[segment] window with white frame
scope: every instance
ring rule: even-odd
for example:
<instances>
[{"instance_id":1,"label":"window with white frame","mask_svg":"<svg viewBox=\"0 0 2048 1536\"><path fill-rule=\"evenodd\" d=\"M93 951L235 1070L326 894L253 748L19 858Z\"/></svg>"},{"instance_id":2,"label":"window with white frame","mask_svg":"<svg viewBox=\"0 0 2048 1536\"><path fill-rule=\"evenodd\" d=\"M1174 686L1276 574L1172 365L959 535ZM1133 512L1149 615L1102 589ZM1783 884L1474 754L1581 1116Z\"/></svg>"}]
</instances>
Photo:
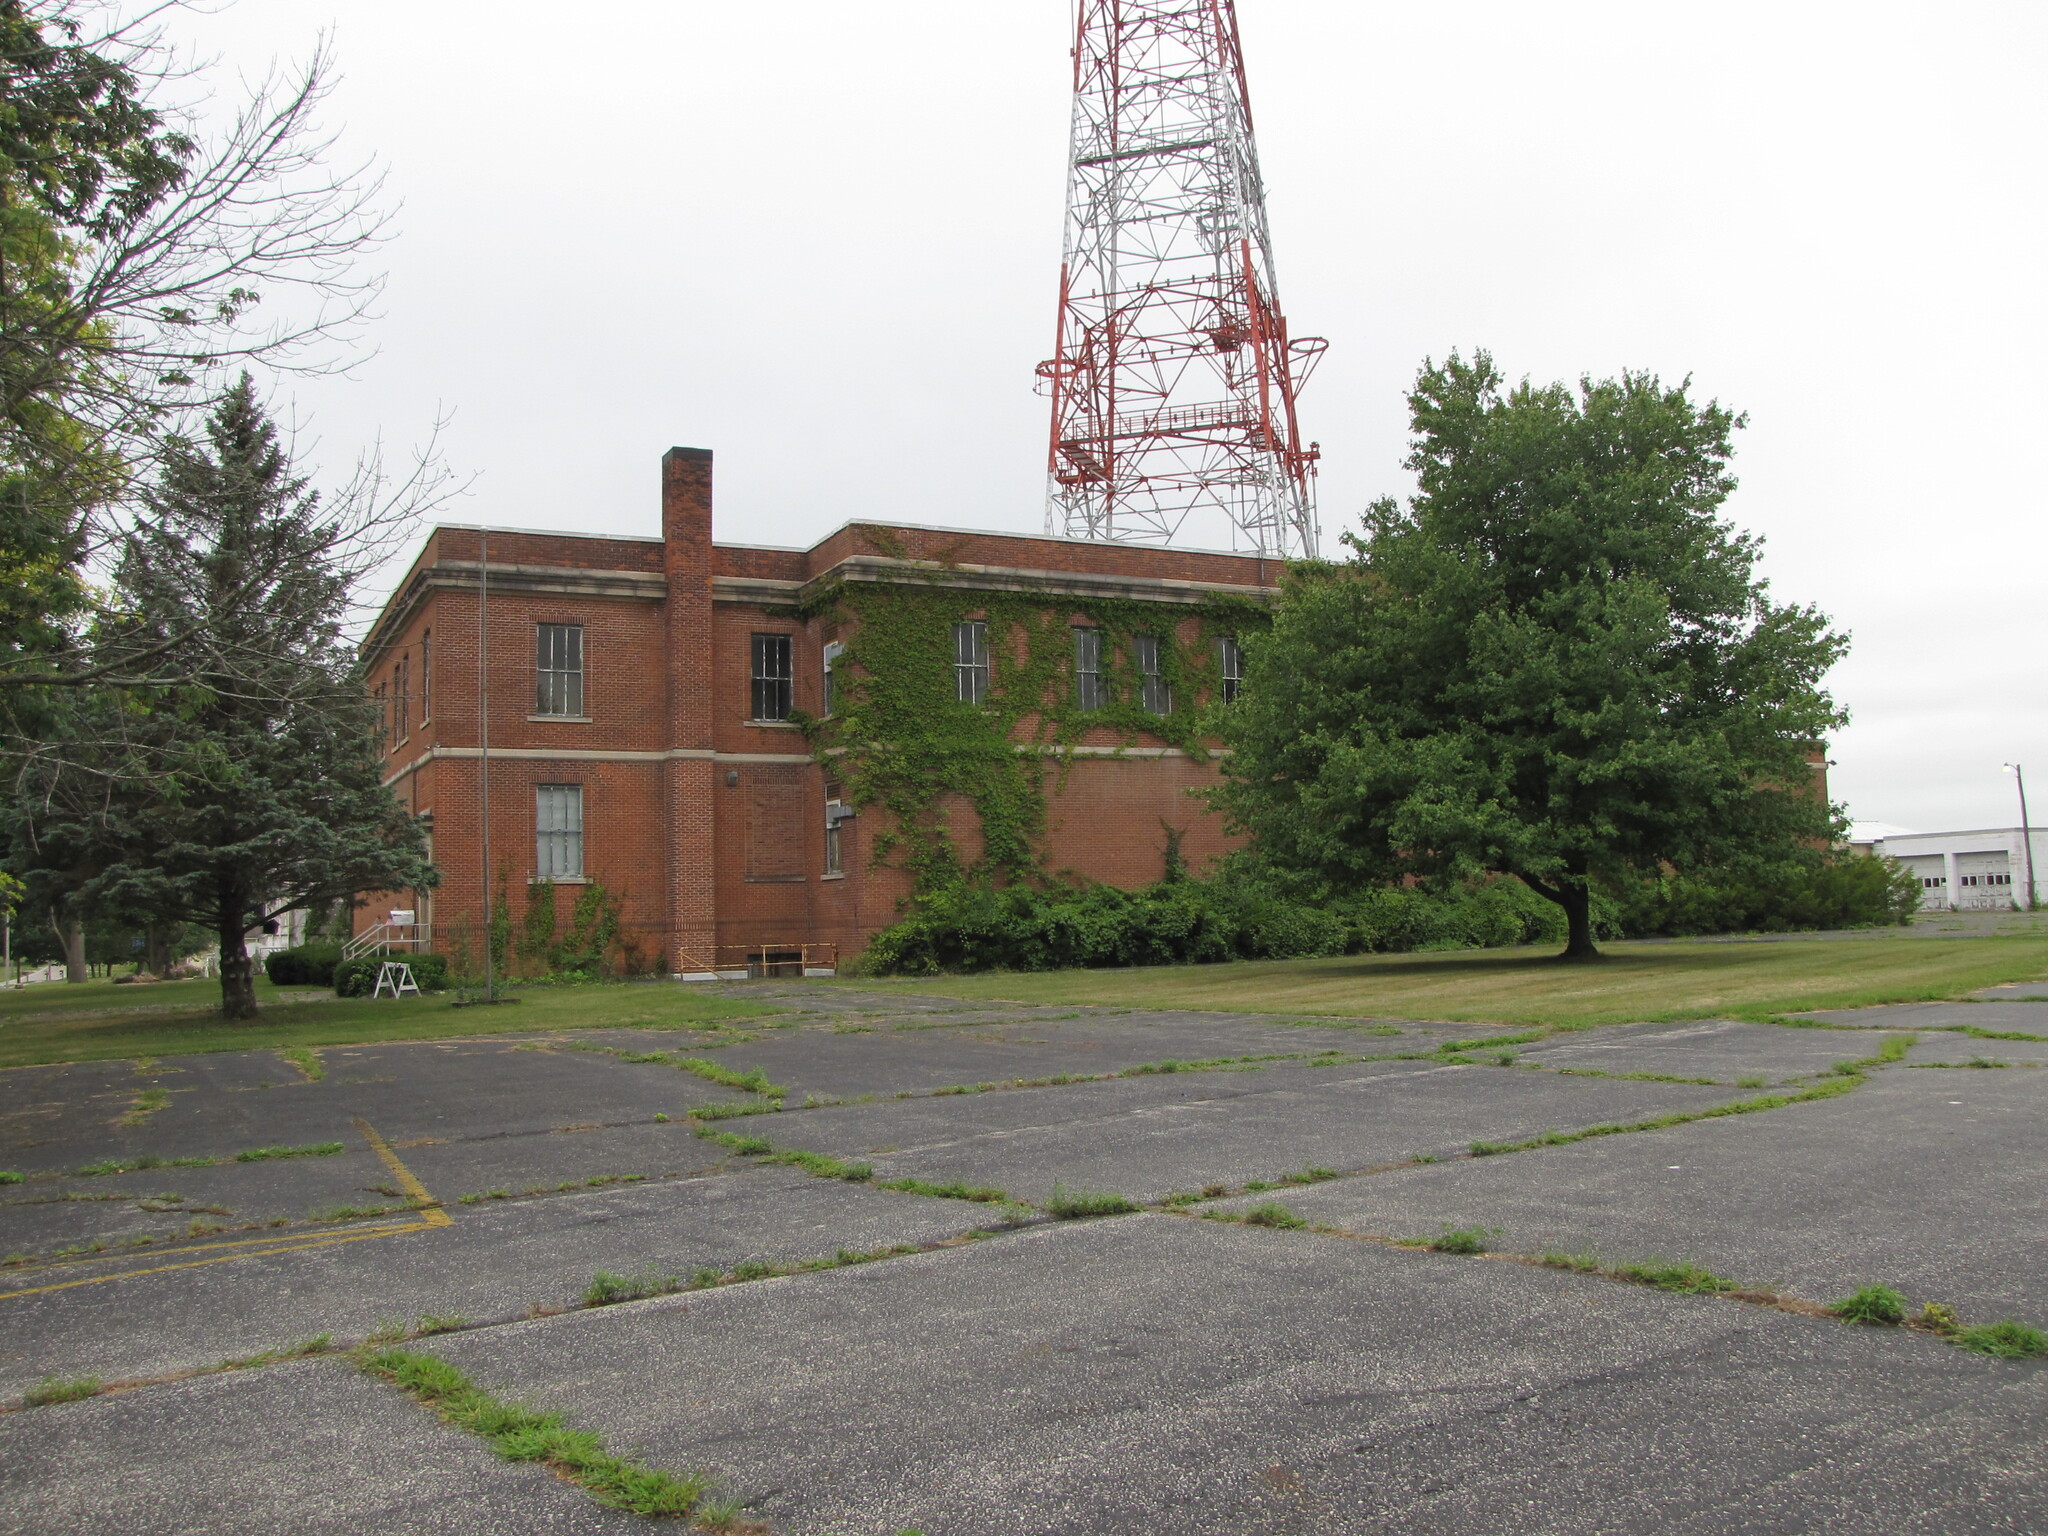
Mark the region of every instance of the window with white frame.
<instances>
[{"instance_id":1,"label":"window with white frame","mask_svg":"<svg viewBox=\"0 0 2048 1536\"><path fill-rule=\"evenodd\" d=\"M824 645L822 652L822 715L829 717L834 713L837 700L837 687L835 673L837 662L845 647L842 642L834 641Z\"/></svg>"},{"instance_id":2,"label":"window with white frame","mask_svg":"<svg viewBox=\"0 0 2048 1536\"><path fill-rule=\"evenodd\" d=\"M539 624L537 628L536 713L545 716L581 717L584 713L584 626L569 624Z\"/></svg>"},{"instance_id":3,"label":"window with white frame","mask_svg":"<svg viewBox=\"0 0 2048 1536\"><path fill-rule=\"evenodd\" d=\"M1140 679L1140 702L1145 710L1156 715L1166 715L1172 711L1171 690L1161 671L1161 642L1159 636L1135 635L1132 639L1132 658Z\"/></svg>"},{"instance_id":4,"label":"window with white frame","mask_svg":"<svg viewBox=\"0 0 2048 1536\"><path fill-rule=\"evenodd\" d=\"M537 877L549 879L580 878L584 873L583 848L583 786L579 784L541 784L536 786L536 846L535 869Z\"/></svg>"},{"instance_id":5,"label":"window with white frame","mask_svg":"<svg viewBox=\"0 0 2048 1536\"><path fill-rule=\"evenodd\" d=\"M761 721L777 721L789 719L793 706L793 680L792 637L786 633L754 633L751 638L751 719Z\"/></svg>"},{"instance_id":6,"label":"window with white frame","mask_svg":"<svg viewBox=\"0 0 2048 1536\"><path fill-rule=\"evenodd\" d=\"M836 788L828 785L828 797L825 803L825 826L823 874L827 876L838 876L844 874L842 824L852 813L837 796Z\"/></svg>"},{"instance_id":7,"label":"window with white frame","mask_svg":"<svg viewBox=\"0 0 2048 1536\"><path fill-rule=\"evenodd\" d=\"M1099 628L1077 626L1072 629L1074 652L1074 699L1076 707L1082 710L1095 710L1105 707L1110 701L1102 674L1102 632Z\"/></svg>"},{"instance_id":8,"label":"window with white frame","mask_svg":"<svg viewBox=\"0 0 2048 1536\"><path fill-rule=\"evenodd\" d=\"M956 699L962 703L979 704L985 699L989 687L990 671L987 644L987 624L982 621L967 621L954 624Z\"/></svg>"},{"instance_id":9,"label":"window with white frame","mask_svg":"<svg viewBox=\"0 0 2048 1536\"><path fill-rule=\"evenodd\" d=\"M1217 654L1220 679L1220 698L1225 704L1234 701L1241 689L1243 674L1243 657L1241 647L1233 637L1219 637L1217 641Z\"/></svg>"},{"instance_id":10,"label":"window with white frame","mask_svg":"<svg viewBox=\"0 0 2048 1536\"><path fill-rule=\"evenodd\" d=\"M420 644L420 714L423 723L432 718L432 638L431 629L423 632Z\"/></svg>"}]
</instances>

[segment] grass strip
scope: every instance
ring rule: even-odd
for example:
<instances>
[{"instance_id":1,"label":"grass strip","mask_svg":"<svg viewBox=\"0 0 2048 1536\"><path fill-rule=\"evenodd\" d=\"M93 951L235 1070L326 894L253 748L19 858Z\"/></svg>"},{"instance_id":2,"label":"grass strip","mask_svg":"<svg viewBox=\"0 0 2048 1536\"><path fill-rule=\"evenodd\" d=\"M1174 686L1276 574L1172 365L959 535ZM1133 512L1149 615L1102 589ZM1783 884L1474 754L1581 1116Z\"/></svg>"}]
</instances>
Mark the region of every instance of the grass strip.
<instances>
[{"instance_id":1,"label":"grass strip","mask_svg":"<svg viewBox=\"0 0 2048 1536\"><path fill-rule=\"evenodd\" d=\"M733 1530L738 1524L737 1511L721 1500L715 1509L705 1509L713 1480L701 1471L679 1475L611 1454L597 1432L568 1428L559 1413L545 1412L502 1400L480 1388L454 1366L431 1354L389 1347L360 1357L363 1370L391 1381L451 1423L481 1437L501 1458L539 1463L608 1506L651 1517L699 1517L695 1523L707 1530Z\"/></svg>"},{"instance_id":2,"label":"grass strip","mask_svg":"<svg viewBox=\"0 0 2048 1536\"><path fill-rule=\"evenodd\" d=\"M1721 1080L1704 1077L1694 1077L1646 1072L1613 1073L1597 1069L1571 1068L1551 1068L1554 1074L1620 1080L1649 1081L1708 1086L1728 1086Z\"/></svg>"},{"instance_id":3,"label":"grass strip","mask_svg":"<svg viewBox=\"0 0 2048 1536\"><path fill-rule=\"evenodd\" d=\"M173 1158L166 1158L152 1154L141 1154L131 1159L111 1159L73 1169L72 1177L93 1177L162 1168L217 1166L226 1160L212 1156Z\"/></svg>"},{"instance_id":4,"label":"grass strip","mask_svg":"<svg viewBox=\"0 0 2048 1536\"><path fill-rule=\"evenodd\" d=\"M935 1198L952 1199L985 1204L1011 1204L1005 1191L997 1188L973 1186L960 1182L938 1183L910 1177L876 1183L877 1188Z\"/></svg>"},{"instance_id":5,"label":"grass strip","mask_svg":"<svg viewBox=\"0 0 2048 1536\"><path fill-rule=\"evenodd\" d=\"M271 1160L337 1155L345 1149L340 1141L295 1146L274 1146L246 1149L235 1154L234 1161L244 1163Z\"/></svg>"},{"instance_id":6,"label":"grass strip","mask_svg":"<svg viewBox=\"0 0 2048 1536\"><path fill-rule=\"evenodd\" d=\"M1069 1190L1055 1182L1052 1192L1043 1208L1057 1219L1066 1220L1135 1213L1141 1209L1138 1204L1116 1193Z\"/></svg>"},{"instance_id":7,"label":"grass strip","mask_svg":"<svg viewBox=\"0 0 2048 1536\"><path fill-rule=\"evenodd\" d=\"M132 1128L146 1124L150 1117L167 1106L169 1102L168 1092L159 1086L143 1089L119 1123L124 1127Z\"/></svg>"},{"instance_id":8,"label":"grass strip","mask_svg":"<svg viewBox=\"0 0 2048 1536\"><path fill-rule=\"evenodd\" d=\"M1470 1145L1470 1155L1477 1157L1499 1155L1544 1147L1566 1145L1599 1137L1660 1129L1697 1121L1765 1111L1800 1103L1829 1099L1852 1091L1866 1079L1860 1071L1833 1077L1812 1088L1791 1094L1772 1094L1696 1111L1677 1112L1634 1122L1601 1124L1570 1132L1551 1131L1517 1142L1474 1141Z\"/></svg>"},{"instance_id":9,"label":"grass strip","mask_svg":"<svg viewBox=\"0 0 2048 1536\"><path fill-rule=\"evenodd\" d=\"M2037 1043L2048 1043L2048 1035L2037 1034L2018 1031L1997 1031L1975 1026L1959 1025L1955 1026L1931 1026L1936 1031L1961 1033L1974 1038L2027 1041Z\"/></svg>"},{"instance_id":10,"label":"grass strip","mask_svg":"<svg viewBox=\"0 0 2048 1536\"><path fill-rule=\"evenodd\" d=\"M23 1399L25 1405L35 1407L82 1400L99 1394L102 1389L101 1379L96 1376L61 1377L50 1374L25 1392Z\"/></svg>"},{"instance_id":11,"label":"grass strip","mask_svg":"<svg viewBox=\"0 0 2048 1536\"><path fill-rule=\"evenodd\" d=\"M715 1084L757 1094L765 1098L779 1100L787 1096L790 1090L769 1080L764 1070L758 1067L745 1072L737 1072L706 1059L691 1057L676 1057L671 1060L675 1067Z\"/></svg>"},{"instance_id":12,"label":"grass strip","mask_svg":"<svg viewBox=\"0 0 2048 1536\"><path fill-rule=\"evenodd\" d=\"M989 1092L1084 1084L1175 1073L1255 1070L1269 1062L1298 1061L1311 1066L1344 1064L1380 1058L1330 1050L1315 1052L1263 1053L1239 1056L1184 1060L1171 1058L1139 1064L1119 1070L1096 1073L1063 1073L1037 1078L1024 1078L942 1086L929 1092L928 1097L972 1095Z\"/></svg>"},{"instance_id":13,"label":"grass strip","mask_svg":"<svg viewBox=\"0 0 2048 1536\"><path fill-rule=\"evenodd\" d=\"M698 1291L767 1279L860 1265L923 1251L933 1246L905 1243L864 1250L839 1249L834 1255L789 1262L749 1259L724 1270L702 1266L687 1277L651 1270L625 1275L599 1270L581 1297L583 1307L592 1308L672 1294Z\"/></svg>"},{"instance_id":14,"label":"grass strip","mask_svg":"<svg viewBox=\"0 0 2048 1536\"><path fill-rule=\"evenodd\" d=\"M323 1080L326 1074L324 1062L313 1050L302 1047L281 1049L276 1054L299 1071L307 1082L315 1082Z\"/></svg>"}]
</instances>

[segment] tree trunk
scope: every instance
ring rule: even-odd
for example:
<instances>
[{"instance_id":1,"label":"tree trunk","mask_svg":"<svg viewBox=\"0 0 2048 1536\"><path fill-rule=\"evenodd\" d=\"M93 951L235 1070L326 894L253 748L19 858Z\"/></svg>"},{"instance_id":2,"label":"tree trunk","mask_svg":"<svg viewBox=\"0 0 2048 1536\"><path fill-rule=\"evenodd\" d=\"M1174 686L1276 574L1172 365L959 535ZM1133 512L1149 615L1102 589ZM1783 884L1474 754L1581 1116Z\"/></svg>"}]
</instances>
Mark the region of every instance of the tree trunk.
<instances>
[{"instance_id":1,"label":"tree trunk","mask_svg":"<svg viewBox=\"0 0 2048 1536\"><path fill-rule=\"evenodd\" d=\"M168 925L161 923L152 923L146 928L145 961L147 971L161 979L167 979L171 963L169 952L170 947Z\"/></svg>"},{"instance_id":2,"label":"tree trunk","mask_svg":"<svg viewBox=\"0 0 2048 1536\"><path fill-rule=\"evenodd\" d=\"M1600 956L1593 939L1590 911L1590 889L1582 879L1559 881L1558 895L1567 919L1568 931L1567 944L1559 959L1569 962L1597 960Z\"/></svg>"},{"instance_id":3,"label":"tree trunk","mask_svg":"<svg viewBox=\"0 0 2048 1536\"><path fill-rule=\"evenodd\" d=\"M220 957L220 973L223 1017L233 1022L256 1019L258 1013L254 991L254 967L245 945L246 905L238 900L222 899L217 929Z\"/></svg>"},{"instance_id":4,"label":"tree trunk","mask_svg":"<svg viewBox=\"0 0 2048 1536\"><path fill-rule=\"evenodd\" d=\"M63 947L67 983L85 983L89 978L89 969L85 954L85 936L81 919L72 915L60 922L53 917L52 924Z\"/></svg>"}]
</instances>

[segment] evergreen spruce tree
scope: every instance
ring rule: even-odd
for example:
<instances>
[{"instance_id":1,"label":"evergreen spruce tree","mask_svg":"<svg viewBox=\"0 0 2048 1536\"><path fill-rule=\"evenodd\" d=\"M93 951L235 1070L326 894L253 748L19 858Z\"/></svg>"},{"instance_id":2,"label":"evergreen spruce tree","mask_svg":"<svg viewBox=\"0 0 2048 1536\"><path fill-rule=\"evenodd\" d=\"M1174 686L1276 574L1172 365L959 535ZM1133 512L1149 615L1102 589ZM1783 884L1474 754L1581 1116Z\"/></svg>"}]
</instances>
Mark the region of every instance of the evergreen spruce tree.
<instances>
[{"instance_id":1,"label":"evergreen spruce tree","mask_svg":"<svg viewBox=\"0 0 2048 1536\"><path fill-rule=\"evenodd\" d=\"M88 892L101 905L204 925L219 937L223 1013L232 1020L252 1018L257 1010L245 933L292 909L328 905L366 890L424 888L434 883L422 829L380 781L381 750L356 658L341 632L351 581L317 495L293 469L246 375L207 418L204 442L174 442L148 499L147 523L115 573L122 608L136 616L113 644L177 642L179 672L196 682L134 695L129 769L103 797L99 834L113 852Z\"/></svg>"}]
</instances>

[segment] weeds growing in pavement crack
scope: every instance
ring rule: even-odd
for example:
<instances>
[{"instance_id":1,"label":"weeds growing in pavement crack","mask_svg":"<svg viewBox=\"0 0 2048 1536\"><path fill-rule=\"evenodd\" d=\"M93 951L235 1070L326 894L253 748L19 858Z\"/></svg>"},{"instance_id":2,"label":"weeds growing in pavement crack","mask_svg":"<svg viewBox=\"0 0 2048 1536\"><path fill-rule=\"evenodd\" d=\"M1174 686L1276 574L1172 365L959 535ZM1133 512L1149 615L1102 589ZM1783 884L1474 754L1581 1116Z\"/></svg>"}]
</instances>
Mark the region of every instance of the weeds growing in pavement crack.
<instances>
[{"instance_id":1,"label":"weeds growing in pavement crack","mask_svg":"<svg viewBox=\"0 0 2048 1536\"><path fill-rule=\"evenodd\" d=\"M1601 1124L1570 1132L1551 1131L1517 1142L1474 1141L1468 1145L1471 1157L1482 1157L1519 1152L1549 1146L1561 1146L1605 1136L1661 1129L1693 1122L1758 1112L1836 1097L1852 1091L1867 1080L1862 1068L1881 1063L1880 1058L1867 1058L1860 1061L1839 1063L1821 1083L1800 1092L1768 1095L1695 1111L1682 1111L1633 1122ZM1900 1051L1882 1060L1895 1060L1912 1041L1909 1035Z\"/></svg>"},{"instance_id":2,"label":"weeds growing in pavement crack","mask_svg":"<svg viewBox=\"0 0 2048 1536\"><path fill-rule=\"evenodd\" d=\"M1134 1213L1141 1209L1136 1203L1121 1195L1112 1193L1068 1190L1056 1182L1043 1208L1051 1215L1063 1220Z\"/></svg>"},{"instance_id":3,"label":"weeds growing in pavement crack","mask_svg":"<svg viewBox=\"0 0 2048 1536\"><path fill-rule=\"evenodd\" d=\"M539 1462L606 1505L646 1516L701 1516L713 1479L698 1470L679 1475L611 1454L598 1433L565 1427L561 1415L503 1401L480 1388L455 1367L433 1355L389 1347L358 1357L363 1370L391 1381L452 1424L478 1435L506 1460ZM700 1528L733 1530L736 1524L732 1505L723 1502L711 1511L717 1524Z\"/></svg>"},{"instance_id":4,"label":"weeds growing in pavement crack","mask_svg":"<svg viewBox=\"0 0 2048 1536\"><path fill-rule=\"evenodd\" d=\"M1952 1336L1952 1342L1964 1348L1998 1358L2016 1359L2048 1356L2048 1333L2010 1319L1991 1324L1959 1328Z\"/></svg>"},{"instance_id":5,"label":"weeds growing in pavement crack","mask_svg":"<svg viewBox=\"0 0 2048 1536\"><path fill-rule=\"evenodd\" d=\"M1307 1225L1304 1219L1296 1215L1283 1203L1268 1201L1257 1205L1244 1212L1240 1220L1245 1224L1280 1229L1299 1229Z\"/></svg>"},{"instance_id":6,"label":"weeds growing in pavement crack","mask_svg":"<svg viewBox=\"0 0 2048 1536\"><path fill-rule=\"evenodd\" d=\"M277 1054L300 1072L307 1083L322 1081L326 1074L325 1064L315 1051L305 1048L289 1048L280 1050Z\"/></svg>"},{"instance_id":7,"label":"weeds growing in pavement crack","mask_svg":"<svg viewBox=\"0 0 2048 1536\"><path fill-rule=\"evenodd\" d=\"M243 1163L269 1160L336 1155L344 1150L343 1144L337 1141L296 1146L274 1146L246 1149L235 1154L234 1161Z\"/></svg>"},{"instance_id":8,"label":"weeds growing in pavement crack","mask_svg":"<svg viewBox=\"0 0 2048 1536\"><path fill-rule=\"evenodd\" d=\"M118 1123L123 1127L132 1128L146 1124L153 1115L168 1106L169 1100L168 1092L160 1087L150 1087L141 1091Z\"/></svg>"},{"instance_id":9,"label":"weeds growing in pavement crack","mask_svg":"<svg viewBox=\"0 0 2048 1536\"><path fill-rule=\"evenodd\" d=\"M724 1271L708 1266L698 1268L688 1278L647 1270L629 1276L600 1270L582 1295L582 1306L593 1308L665 1295L719 1288L758 1280L861 1265L921 1251L920 1245L905 1243L864 1250L839 1249L833 1256L786 1262L749 1258Z\"/></svg>"},{"instance_id":10,"label":"weeds growing in pavement crack","mask_svg":"<svg viewBox=\"0 0 2048 1536\"><path fill-rule=\"evenodd\" d=\"M1846 1321L1883 1326L1897 1326L1905 1320L1907 1303L1904 1295L1888 1286L1874 1284L1861 1287L1851 1295L1833 1304L1829 1311Z\"/></svg>"},{"instance_id":11,"label":"weeds growing in pavement crack","mask_svg":"<svg viewBox=\"0 0 2048 1536\"><path fill-rule=\"evenodd\" d=\"M37 1407L82 1400L99 1394L102 1389L101 1379L95 1376L61 1377L50 1374L24 1393L23 1400L26 1405Z\"/></svg>"},{"instance_id":12,"label":"weeds growing in pavement crack","mask_svg":"<svg viewBox=\"0 0 2048 1536\"><path fill-rule=\"evenodd\" d=\"M1009 1198L1005 1191L998 1188L974 1186L961 1182L938 1183L909 1177L876 1183L876 1188L935 1198L953 1199L984 1204L1009 1204Z\"/></svg>"}]
</instances>

